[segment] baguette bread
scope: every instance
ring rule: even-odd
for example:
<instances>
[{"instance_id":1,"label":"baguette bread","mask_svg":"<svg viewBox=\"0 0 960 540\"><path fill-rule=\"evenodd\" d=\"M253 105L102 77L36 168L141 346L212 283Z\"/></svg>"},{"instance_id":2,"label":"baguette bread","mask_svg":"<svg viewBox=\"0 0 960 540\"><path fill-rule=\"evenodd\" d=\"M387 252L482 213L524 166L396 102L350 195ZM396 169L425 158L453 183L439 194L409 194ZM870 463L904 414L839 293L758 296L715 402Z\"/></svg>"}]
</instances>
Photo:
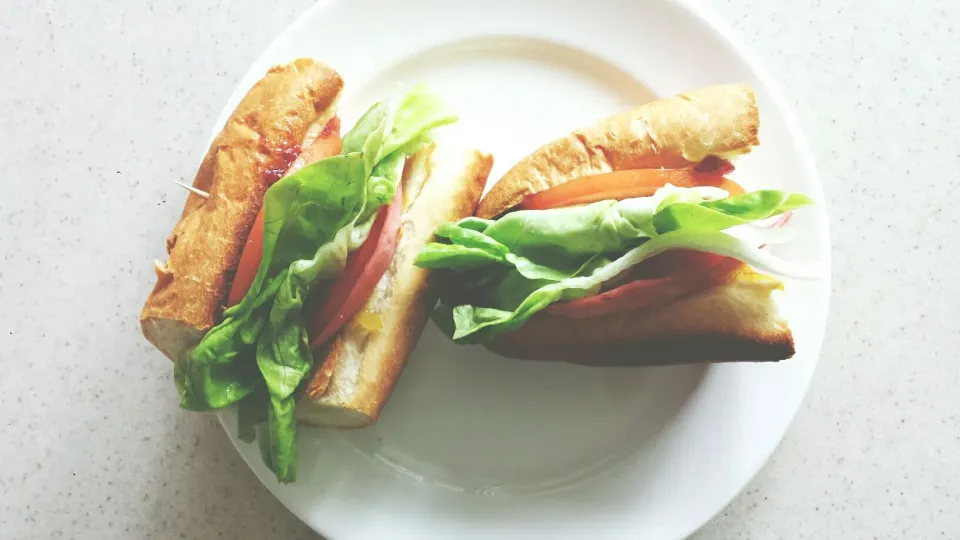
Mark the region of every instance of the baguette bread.
<instances>
[{"instance_id":1,"label":"baguette bread","mask_svg":"<svg viewBox=\"0 0 960 540\"><path fill-rule=\"evenodd\" d=\"M708 156L730 158L749 152L758 142L759 116L754 93L748 85L723 85L710 87L652 102L602 120L592 126L578 130L545 145L512 167L481 201L476 213L480 218L493 218L518 205L525 196L548 189L576 177L628 169L655 168L682 168L698 163Z\"/></svg>"},{"instance_id":2,"label":"baguette bread","mask_svg":"<svg viewBox=\"0 0 960 540\"><path fill-rule=\"evenodd\" d=\"M166 242L168 262L156 262L157 281L142 310L140 320L145 337L171 359L198 343L205 333L219 321L224 301L243 247L268 187L290 164L311 125L327 122L335 113L334 107L344 85L338 73L324 64L308 59L299 59L289 64L272 68L244 97L210 146L194 179L193 186L210 194L208 200L193 193L188 198L180 218Z\"/></svg>"},{"instance_id":3,"label":"baguette bread","mask_svg":"<svg viewBox=\"0 0 960 540\"><path fill-rule=\"evenodd\" d=\"M541 313L534 316L521 329L499 336L486 347L503 356L523 359L560 361L593 366L647 366L710 362L745 361L775 361L791 357L795 353L793 337L787 323L779 313L774 296L781 284L773 278L744 269L732 281L691 295L658 308L623 311L587 318L573 318Z\"/></svg>"},{"instance_id":4,"label":"baguette bread","mask_svg":"<svg viewBox=\"0 0 960 540\"><path fill-rule=\"evenodd\" d=\"M433 239L433 231L439 225L471 215L477 204L492 166L492 157L475 150L465 151L455 147L432 144L411 157L406 164L402 178L405 202L396 252L388 270L380 280L365 307L327 344L317 351L314 370L297 405L297 419L305 424L344 427L361 427L376 421L392 390L436 303L436 295L428 290L428 271L413 265L413 260L422 248Z\"/></svg>"},{"instance_id":5,"label":"baguette bread","mask_svg":"<svg viewBox=\"0 0 960 540\"><path fill-rule=\"evenodd\" d=\"M745 266L721 282L676 299L660 307L627 310L586 317L570 317L541 311L515 331L502 334L484 345L495 353L514 358L561 361L586 365L626 365L637 366L726 361L774 361L791 357L794 353L793 336L786 321L779 315L773 294L782 285L773 278L754 273ZM627 169L691 167L711 155L726 159L747 153L758 143L759 115L753 90L747 85L724 85L709 87L659 100L608 118L549 143L512 167L482 200L476 214L484 219L501 215L519 204L523 198L582 176Z\"/></svg>"}]
</instances>

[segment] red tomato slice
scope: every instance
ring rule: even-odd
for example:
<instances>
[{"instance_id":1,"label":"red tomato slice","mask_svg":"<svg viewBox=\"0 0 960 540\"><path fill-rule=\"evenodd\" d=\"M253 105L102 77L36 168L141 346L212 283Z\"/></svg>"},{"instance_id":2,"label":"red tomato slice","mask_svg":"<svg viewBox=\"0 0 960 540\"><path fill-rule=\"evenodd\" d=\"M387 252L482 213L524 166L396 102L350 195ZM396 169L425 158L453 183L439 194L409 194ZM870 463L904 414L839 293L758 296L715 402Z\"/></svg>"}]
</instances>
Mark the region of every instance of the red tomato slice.
<instances>
[{"instance_id":1,"label":"red tomato slice","mask_svg":"<svg viewBox=\"0 0 960 540\"><path fill-rule=\"evenodd\" d=\"M549 306L545 311L552 314L574 318L586 318L621 311L664 305L683 296L703 290L719 284L743 267L743 263L738 260L706 253L686 250L679 250L664 253L640 265L641 275L649 275L597 295Z\"/></svg>"},{"instance_id":2,"label":"red tomato slice","mask_svg":"<svg viewBox=\"0 0 960 540\"><path fill-rule=\"evenodd\" d=\"M249 236L244 246L236 272L228 295L227 306L232 306L237 304L242 300L255 278L262 256L262 248L264 228L264 213L262 208L257 215Z\"/></svg>"},{"instance_id":3,"label":"red tomato slice","mask_svg":"<svg viewBox=\"0 0 960 540\"><path fill-rule=\"evenodd\" d=\"M743 193L744 189L718 172L700 172L693 169L632 169L577 178L549 189L526 196L519 205L522 210L540 210L584 204L604 200L651 196L655 191L668 183L680 187L716 186L725 189L733 195Z\"/></svg>"},{"instance_id":4,"label":"red tomato slice","mask_svg":"<svg viewBox=\"0 0 960 540\"><path fill-rule=\"evenodd\" d=\"M316 348L324 343L338 331L366 304L376 285L389 267L397 246L402 210L402 188L398 183L395 195L391 203L379 212L366 239L360 248L349 256L344 270L331 287L316 310L308 306L304 309L305 314L314 313L308 326L311 347Z\"/></svg>"},{"instance_id":5,"label":"red tomato slice","mask_svg":"<svg viewBox=\"0 0 960 540\"><path fill-rule=\"evenodd\" d=\"M262 257L264 207L261 207L243 249L227 300L227 306L237 305L243 298L255 279ZM308 164L339 154L342 148L342 142L339 132L339 118L335 116L325 127L320 136L305 150L296 158L283 176L291 174Z\"/></svg>"}]
</instances>

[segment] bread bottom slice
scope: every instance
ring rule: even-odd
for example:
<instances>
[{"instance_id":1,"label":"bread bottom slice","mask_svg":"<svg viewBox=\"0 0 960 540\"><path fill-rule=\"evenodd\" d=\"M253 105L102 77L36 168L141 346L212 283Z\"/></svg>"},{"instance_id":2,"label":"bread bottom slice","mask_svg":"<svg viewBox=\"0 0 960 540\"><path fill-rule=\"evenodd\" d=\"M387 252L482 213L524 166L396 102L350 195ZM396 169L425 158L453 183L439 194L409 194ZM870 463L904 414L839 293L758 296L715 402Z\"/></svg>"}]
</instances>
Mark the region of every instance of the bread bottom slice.
<instances>
[{"instance_id":1,"label":"bread bottom slice","mask_svg":"<svg viewBox=\"0 0 960 540\"><path fill-rule=\"evenodd\" d=\"M362 427L377 420L399 377L409 354L418 340L436 303L436 295L429 291L428 271L414 266L413 261L422 248L433 239L433 231L438 226L473 214L492 166L492 157L475 150L465 150L454 146L434 145L424 149L409 160L403 174L405 206L396 253L386 273L378 283L366 305L317 355L314 370L297 405L297 419L304 424L343 427Z\"/></svg>"},{"instance_id":2,"label":"bread bottom slice","mask_svg":"<svg viewBox=\"0 0 960 540\"><path fill-rule=\"evenodd\" d=\"M793 337L786 320L780 314L773 294L783 285L774 278L744 270L733 281L686 297L659 308L617 312L584 319L572 318L549 314L537 314L520 329L500 336L486 345L488 349L506 357L535 360L558 361L591 366L646 366L735 361L777 361L792 357L795 353Z\"/></svg>"}]
</instances>

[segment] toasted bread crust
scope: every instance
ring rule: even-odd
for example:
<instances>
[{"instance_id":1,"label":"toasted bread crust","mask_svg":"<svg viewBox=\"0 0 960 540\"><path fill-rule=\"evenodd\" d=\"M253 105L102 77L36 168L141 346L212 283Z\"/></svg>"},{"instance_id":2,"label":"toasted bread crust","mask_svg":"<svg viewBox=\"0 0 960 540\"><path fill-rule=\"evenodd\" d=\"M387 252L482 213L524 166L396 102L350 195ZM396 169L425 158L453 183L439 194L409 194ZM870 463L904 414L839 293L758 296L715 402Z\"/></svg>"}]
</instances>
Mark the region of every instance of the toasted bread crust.
<instances>
[{"instance_id":1,"label":"toasted bread crust","mask_svg":"<svg viewBox=\"0 0 960 540\"><path fill-rule=\"evenodd\" d=\"M743 361L775 361L790 358L795 352L792 334L786 322L778 312L772 293L781 286L775 279L745 270L734 281L692 295L659 308L624 311L583 319L539 313L516 331L499 336L486 346L492 351L507 357L537 360L548 360L595 366L627 365L646 366L708 362Z\"/></svg>"},{"instance_id":2,"label":"toasted bread crust","mask_svg":"<svg viewBox=\"0 0 960 540\"><path fill-rule=\"evenodd\" d=\"M306 424L345 427L360 427L376 421L420 336L436 303L436 293L429 291L429 271L413 266L413 260L424 246L432 240L434 229L441 224L471 215L475 209L492 166L492 157L475 150L463 151L441 147L428 147L407 162L403 178L407 206L404 211L397 251L386 274L382 278L364 309L379 316L382 328L371 331L359 323L355 317L317 354L315 368L297 408L298 419Z\"/></svg>"},{"instance_id":3,"label":"toasted bread crust","mask_svg":"<svg viewBox=\"0 0 960 540\"><path fill-rule=\"evenodd\" d=\"M604 119L590 127L578 130L543 146L509 170L482 200L476 214L485 219L498 216L520 203L524 197L581 176L620 170L642 168L681 168L695 164L711 155L727 158L746 153L758 143L759 117L754 93L748 85L723 85L708 87L645 104L634 109Z\"/></svg>"},{"instance_id":4,"label":"toasted bread crust","mask_svg":"<svg viewBox=\"0 0 960 540\"><path fill-rule=\"evenodd\" d=\"M299 151L299 145L311 123L331 117L342 87L342 80L337 72L325 65L310 59L299 59L286 65L274 67L246 94L211 145L197 172L193 186L209 193L209 200L191 193L180 218L167 240L168 262L156 264L157 281L140 314L141 325L146 338L171 359L198 342L206 332L220 320L223 302L249 231L260 208L267 187L281 175Z\"/></svg>"}]
</instances>

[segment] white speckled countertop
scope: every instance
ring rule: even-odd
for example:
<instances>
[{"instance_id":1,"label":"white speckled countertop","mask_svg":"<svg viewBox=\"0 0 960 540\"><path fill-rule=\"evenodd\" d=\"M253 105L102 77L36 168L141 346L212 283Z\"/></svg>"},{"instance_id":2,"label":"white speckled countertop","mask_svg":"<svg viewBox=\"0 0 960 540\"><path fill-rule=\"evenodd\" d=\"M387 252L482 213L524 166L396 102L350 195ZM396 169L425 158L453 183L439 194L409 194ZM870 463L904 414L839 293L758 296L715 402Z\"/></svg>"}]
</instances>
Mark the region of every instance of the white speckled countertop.
<instances>
[{"instance_id":1,"label":"white speckled countertop","mask_svg":"<svg viewBox=\"0 0 960 540\"><path fill-rule=\"evenodd\" d=\"M168 366L143 341L135 318L153 279L150 263L184 199L169 180L191 178L215 116L250 62L310 1L290 0L277 7L261 1L6 2L0 10L0 351L0 538L317 539L270 495L249 472L213 418L179 412ZM803 409L774 457L738 499L694 537L700 540L740 538L761 539L960 538L960 340L959 219L960 181L960 4L956 0L876 1L697 0L723 20L782 83L812 144L830 204L835 259L834 294L822 358Z\"/></svg>"}]
</instances>

